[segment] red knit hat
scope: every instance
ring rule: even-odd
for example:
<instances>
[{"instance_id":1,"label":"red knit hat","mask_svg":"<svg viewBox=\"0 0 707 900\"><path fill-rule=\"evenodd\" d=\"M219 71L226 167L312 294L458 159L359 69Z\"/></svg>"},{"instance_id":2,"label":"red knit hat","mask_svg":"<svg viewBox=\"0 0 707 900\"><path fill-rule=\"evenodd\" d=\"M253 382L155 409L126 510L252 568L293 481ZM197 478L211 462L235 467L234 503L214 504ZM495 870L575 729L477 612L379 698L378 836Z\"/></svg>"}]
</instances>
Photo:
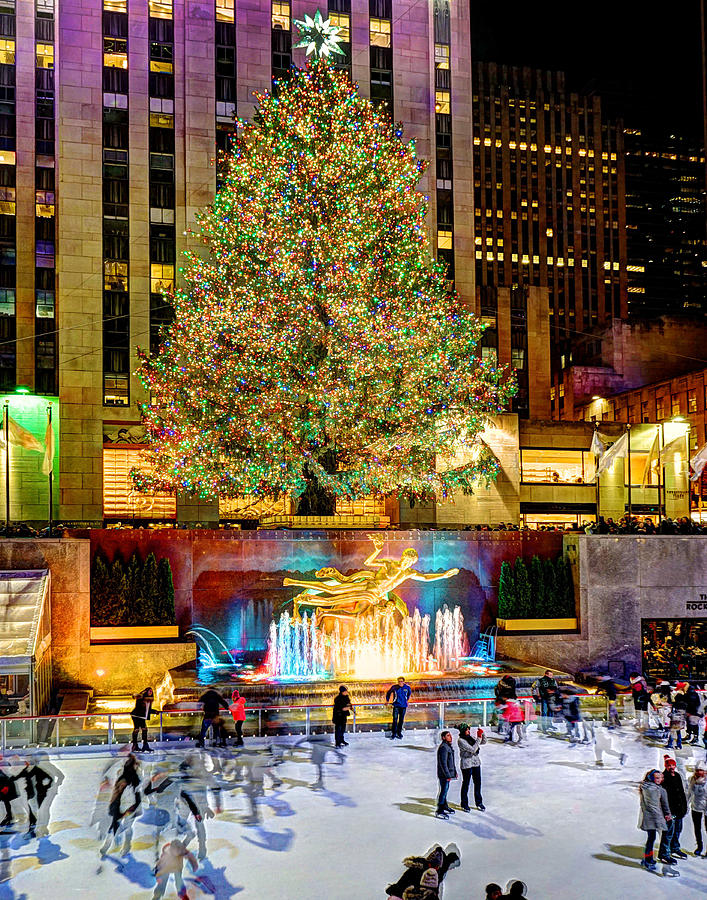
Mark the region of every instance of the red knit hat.
<instances>
[{"instance_id":1,"label":"red knit hat","mask_svg":"<svg viewBox=\"0 0 707 900\"><path fill-rule=\"evenodd\" d=\"M666 768L671 767L675 767L676 765L676 760L667 755L664 755L664 763Z\"/></svg>"}]
</instances>

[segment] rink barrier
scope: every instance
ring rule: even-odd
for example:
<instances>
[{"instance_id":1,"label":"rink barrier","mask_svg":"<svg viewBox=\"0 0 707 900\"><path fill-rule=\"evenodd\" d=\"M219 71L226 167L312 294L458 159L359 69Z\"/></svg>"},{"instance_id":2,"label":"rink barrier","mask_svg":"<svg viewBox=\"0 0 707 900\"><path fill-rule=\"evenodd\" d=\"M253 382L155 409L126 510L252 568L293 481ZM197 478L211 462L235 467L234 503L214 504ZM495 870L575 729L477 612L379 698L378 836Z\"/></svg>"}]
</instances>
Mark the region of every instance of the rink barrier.
<instances>
[{"instance_id":1,"label":"rink barrier","mask_svg":"<svg viewBox=\"0 0 707 900\"><path fill-rule=\"evenodd\" d=\"M133 726L129 711L116 711L44 716L14 716L0 718L0 752L5 753L16 749L122 745L129 741ZM271 737L287 735L306 735L333 732L330 703L322 704L246 707L246 720L243 731L245 737ZM494 697L442 700L411 700L405 719L405 730L429 729L438 730L466 722L472 727L486 727L494 722ZM193 741L200 730L202 711L197 709L156 711L149 723L149 740L167 744ZM351 733L389 730L392 717L392 705L382 702L354 704L350 724ZM583 717L596 721L606 721L608 717L608 703L602 695L581 695ZM620 718L634 719L634 710L630 695L619 695L616 705ZM523 703L526 723L536 719L535 703L531 697L524 696L519 698ZM225 718L229 735L234 731L231 718L227 712Z\"/></svg>"}]
</instances>

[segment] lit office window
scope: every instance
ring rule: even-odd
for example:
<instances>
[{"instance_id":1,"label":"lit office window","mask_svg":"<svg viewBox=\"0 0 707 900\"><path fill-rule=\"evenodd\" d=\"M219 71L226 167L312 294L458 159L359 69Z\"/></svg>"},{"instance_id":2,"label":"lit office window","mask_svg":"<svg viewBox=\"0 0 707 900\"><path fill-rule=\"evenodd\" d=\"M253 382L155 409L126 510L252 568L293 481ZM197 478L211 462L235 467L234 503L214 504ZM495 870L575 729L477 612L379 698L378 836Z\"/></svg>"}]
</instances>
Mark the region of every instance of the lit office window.
<instances>
[{"instance_id":1,"label":"lit office window","mask_svg":"<svg viewBox=\"0 0 707 900\"><path fill-rule=\"evenodd\" d=\"M291 20L290 3L282 0L275 0L272 4L272 28L289 31L291 26Z\"/></svg>"},{"instance_id":2,"label":"lit office window","mask_svg":"<svg viewBox=\"0 0 707 900\"><path fill-rule=\"evenodd\" d=\"M330 13L329 17L331 25L340 29L338 36L339 40L343 42L350 42L350 17L348 14L338 13Z\"/></svg>"},{"instance_id":3,"label":"lit office window","mask_svg":"<svg viewBox=\"0 0 707 900\"><path fill-rule=\"evenodd\" d=\"M174 287L174 266L165 264L156 263L152 263L150 267L151 293L155 293L160 294L173 291Z\"/></svg>"},{"instance_id":4,"label":"lit office window","mask_svg":"<svg viewBox=\"0 0 707 900\"><path fill-rule=\"evenodd\" d=\"M436 91L435 100L435 112L442 114L451 114L451 96L449 91Z\"/></svg>"},{"instance_id":5,"label":"lit office window","mask_svg":"<svg viewBox=\"0 0 707 900\"><path fill-rule=\"evenodd\" d=\"M369 21L370 39L370 45L387 48L391 47L391 20L376 18L371 17Z\"/></svg>"},{"instance_id":6,"label":"lit office window","mask_svg":"<svg viewBox=\"0 0 707 900\"><path fill-rule=\"evenodd\" d=\"M173 15L173 7L172 0L149 0L149 13L150 17L160 19L172 19Z\"/></svg>"},{"instance_id":7,"label":"lit office window","mask_svg":"<svg viewBox=\"0 0 707 900\"><path fill-rule=\"evenodd\" d=\"M15 41L7 39L0 39L0 64L11 65L15 65Z\"/></svg>"},{"instance_id":8,"label":"lit office window","mask_svg":"<svg viewBox=\"0 0 707 900\"><path fill-rule=\"evenodd\" d=\"M152 519L176 519L176 493L143 493L136 490L131 475L132 470L136 468L145 469L145 462L143 458L143 447L103 447L103 510L105 518Z\"/></svg>"},{"instance_id":9,"label":"lit office window","mask_svg":"<svg viewBox=\"0 0 707 900\"><path fill-rule=\"evenodd\" d=\"M54 46L50 44L37 43L36 48L36 62L37 68L44 69L53 69L54 65Z\"/></svg>"},{"instance_id":10,"label":"lit office window","mask_svg":"<svg viewBox=\"0 0 707 900\"><path fill-rule=\"evenodd\" d=\"M450 49L449 45L443 44L435 44L435 64L436 68L441 69L448 70L450 66Z\"/></svg>"},{"instance_id":11,"label":"lit office window","mask_svg":"<svg viewBox=\"0 0 707 900\"><path fill-rule=\"evenodd\" d=\"M216 17L217 21L230 22L234 22L234 0L216 0Z\"/></svg>"}]
</instances>

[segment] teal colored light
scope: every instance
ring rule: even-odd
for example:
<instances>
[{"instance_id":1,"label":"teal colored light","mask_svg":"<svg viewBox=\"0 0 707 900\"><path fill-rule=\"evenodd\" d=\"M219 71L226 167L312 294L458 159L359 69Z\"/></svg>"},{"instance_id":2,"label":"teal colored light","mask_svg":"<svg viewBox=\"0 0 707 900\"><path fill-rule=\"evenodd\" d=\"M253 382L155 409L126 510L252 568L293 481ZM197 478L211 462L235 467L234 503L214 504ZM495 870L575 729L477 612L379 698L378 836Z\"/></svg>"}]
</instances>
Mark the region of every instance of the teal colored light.
<instances>
[{"instance_id":1,"label":"teal colored light","mask_svg":"<svg viewBox=\"0 0 707 900\"><path fill-rule=\"evenodd\" d=\"M15 389L15 394L26 395L31 394L31 391L29 387L25 385L17 385Z\"/></svg>"}]
</instances>

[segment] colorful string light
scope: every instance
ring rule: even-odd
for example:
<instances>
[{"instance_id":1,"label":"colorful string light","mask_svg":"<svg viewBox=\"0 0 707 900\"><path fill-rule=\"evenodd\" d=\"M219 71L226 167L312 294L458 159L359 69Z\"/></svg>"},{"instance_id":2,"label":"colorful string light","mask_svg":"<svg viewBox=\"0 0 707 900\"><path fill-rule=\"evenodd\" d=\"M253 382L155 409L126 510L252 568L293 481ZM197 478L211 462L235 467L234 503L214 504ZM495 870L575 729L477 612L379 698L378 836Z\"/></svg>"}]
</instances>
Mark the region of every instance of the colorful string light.
<instances>
[{"instance_id":1,"label":"colorful string light","mask_svg":"<svg viewBox=\"0 0 707 900\"><path fill-rule=\"evenodd\" d=\"M477 439L488 417L503 411L516 388L506 372L476 355L483 327L454 294L443 265L433 260L425 227L426 199L416 188L425 166L395 124L325 60L317 59L277 85L276 93L258 95L258 110L251 124L242 122L221 190L198 218L207 254L188 253L182 272L183 287L170 298L176 315L155 358L143 354L141 374L152 401L142 409L150 441L149 470L134 473L139 488L180 490L206 497L301 495L313 474L325 490L336 496L396 495L419 499L471 491L479 478L493 478L497 461ZM435 459L453 459L464 445L477 447L468 463L441 471Z\"/></svg>"}]
</instances>

